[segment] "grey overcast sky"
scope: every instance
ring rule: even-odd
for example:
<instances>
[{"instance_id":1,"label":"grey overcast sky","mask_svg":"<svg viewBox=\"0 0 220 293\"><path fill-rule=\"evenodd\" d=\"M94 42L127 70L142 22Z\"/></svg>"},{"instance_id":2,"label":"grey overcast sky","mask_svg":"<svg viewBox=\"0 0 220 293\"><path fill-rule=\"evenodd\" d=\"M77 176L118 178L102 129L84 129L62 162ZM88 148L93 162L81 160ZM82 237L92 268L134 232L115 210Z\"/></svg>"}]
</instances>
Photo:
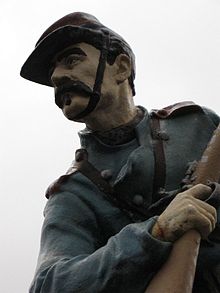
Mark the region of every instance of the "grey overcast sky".
<instances>
[{"instance_id":1,"label":"grey overcast sky","mask_svg":"<svg viewBox=\"0 0 220 293\"><path fill-rule=\"evenodd\" d=\"M57 19L73 11L84 11L95 15L102 22L123 36L130 44L135 52L137 64L136 93L135 101L149 109L162 107L179 101L190 100L209 107L220 113L220 0L214 0L125 0L83 0L79 1L73 0L58 1L40 0L36 1L28 0L2 0L0 6L0 34L1 38L0 55L1 105L0 109L1 145L1 197L0 212L1 238L0 245L1 261L0 268L1 272L0 293L22 293L27 292L34 273L39 248L40 232L43 219L43 211L46 201L44 194L48 185L67 170L73 158L75 149L79 147L77 131L85 126L73 123L65 119L54 103L53 89L27 81L19 77L20 67L31 52L37 40L45 29Z\"/></svg>"}]
</instances>

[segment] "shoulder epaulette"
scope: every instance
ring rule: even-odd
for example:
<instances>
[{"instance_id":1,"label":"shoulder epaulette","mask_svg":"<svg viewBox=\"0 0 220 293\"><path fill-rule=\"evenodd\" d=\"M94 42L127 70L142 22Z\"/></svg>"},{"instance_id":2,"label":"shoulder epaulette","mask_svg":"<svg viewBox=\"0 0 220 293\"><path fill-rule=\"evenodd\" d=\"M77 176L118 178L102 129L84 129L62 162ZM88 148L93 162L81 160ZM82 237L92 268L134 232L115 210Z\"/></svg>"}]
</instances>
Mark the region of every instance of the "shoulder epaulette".
<instances>
[{"instance_id":1,"label":"shoulder epaulette","mask_svg":"<svg viewBox=\"0 0 220 293\"><path fill-rule=\"evenodd\" d=\"M163 108L158 110L155 109L151 110L151 114L152 116L156 116L161 119L165 119L171 116L174 116L190 112L200 111L203 112L203 108L191 101L186 101L184 102L180 102Z\"/></svg>"}]
</instances>

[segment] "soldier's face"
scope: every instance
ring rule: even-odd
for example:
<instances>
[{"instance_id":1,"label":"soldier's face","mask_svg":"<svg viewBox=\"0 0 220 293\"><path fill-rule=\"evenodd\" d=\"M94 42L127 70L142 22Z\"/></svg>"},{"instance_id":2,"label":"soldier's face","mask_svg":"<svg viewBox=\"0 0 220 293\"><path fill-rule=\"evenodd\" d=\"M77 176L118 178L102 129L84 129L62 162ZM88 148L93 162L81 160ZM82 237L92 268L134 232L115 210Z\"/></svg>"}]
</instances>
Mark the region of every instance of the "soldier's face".
<instances>
[{"instance_id":1,"label":"soldier's face","mask_svg":"<svg viewBox=\"0 0 220 293\"><path fill-rule=\"evenodd\" d=\"M56 56L56 59L54 63L54 69L52 70L51 79L55 89L56 102L68 119L73 120L75 116L83 111L87 107L89 100L89 93L92 92L96 76L97 68L99 63L100 51L88 44L84 43L80 43L67 48ZM102 87L102 97L109 93L113 87L113 83L115 83L112 73L113 66L106 64L106 67Z\"/></svg>"}]
</instances>

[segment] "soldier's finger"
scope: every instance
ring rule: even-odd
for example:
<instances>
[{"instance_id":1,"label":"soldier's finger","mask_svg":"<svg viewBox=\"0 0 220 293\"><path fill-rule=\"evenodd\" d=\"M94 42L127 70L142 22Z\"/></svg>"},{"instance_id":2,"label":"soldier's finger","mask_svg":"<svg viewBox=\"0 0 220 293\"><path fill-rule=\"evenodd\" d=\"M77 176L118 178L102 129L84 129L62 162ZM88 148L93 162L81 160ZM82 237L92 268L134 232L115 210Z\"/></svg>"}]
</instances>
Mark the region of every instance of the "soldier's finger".
<instances>
[{"instance_id":1,"label":"soldier's finger","mask_svg":"<svg viewBox=\"0 0 220 293\"><path fill-rule=\"evenodd\" d=\"M207 209L208 204L204 204L206 203L199 201L203 204L198 204L197 206L197 210L200 214L204 216L208 219L209 219L210 222L212 227L212 230L214 230L217 220L217 213L215 209L214 207L213 209L213 207L209 205L209 206Z\"/></svg>"},{"instance_id":2,"label":"soldier's finger","mask_svg":"<svg viewBox=\"0 0 220 293\"><path fill-rule=\"evenodd\" d=\"M204 239L207 238L207 237L212 231L213 230L211 221L204 215L201 214L194 219L195 223L195 227L198 232L202 235L200 236Z\"/></svg>"},{"instance_id":3,"label":"soldier's finger","mask_svg":"<svg viewBox=\"0 0 220 293\"><path fill-rule=\"evenodd\" d=\"M203 200L207 199L210 195L212 191L211 187L208 186L203 184L198 184L194 186L185 192L187 193L187 194L195 198Z\"/></svg>"},{"instance_id":4,"label":"soldier's finger","mask_svg":"<svg viewBox=\"0 0 220 293\"><path fill-rule=\"evenodd\" d=\"M196 198L193 199L193 200L195 204L201 207L207 211L208 213L212 214L212 215L217 221L217 212L216 207L215 209L212 205L208 204L208 203Z\"/></svg>"}]
</instances>

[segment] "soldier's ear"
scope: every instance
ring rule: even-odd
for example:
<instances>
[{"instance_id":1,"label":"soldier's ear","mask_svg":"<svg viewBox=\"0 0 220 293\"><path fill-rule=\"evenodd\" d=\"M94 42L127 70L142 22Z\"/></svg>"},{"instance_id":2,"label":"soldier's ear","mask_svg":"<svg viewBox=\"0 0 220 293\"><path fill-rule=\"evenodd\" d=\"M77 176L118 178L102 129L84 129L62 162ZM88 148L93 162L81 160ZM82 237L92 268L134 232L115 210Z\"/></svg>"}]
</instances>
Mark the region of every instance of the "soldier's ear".
<instances>
[{"instance_id":1,"label":"soldier's ear","mask_svg":"<svg viewBox=\"0 0 220 293\"><path fill-rule=\"evenodd\" d=\"M117 56L114 63L116 63L117 67L116 74L116 80L119 85L121 83L128 79L131 74L131 61L129 57L125 54L121 54Z\"/></svg>"}]
</instances>

